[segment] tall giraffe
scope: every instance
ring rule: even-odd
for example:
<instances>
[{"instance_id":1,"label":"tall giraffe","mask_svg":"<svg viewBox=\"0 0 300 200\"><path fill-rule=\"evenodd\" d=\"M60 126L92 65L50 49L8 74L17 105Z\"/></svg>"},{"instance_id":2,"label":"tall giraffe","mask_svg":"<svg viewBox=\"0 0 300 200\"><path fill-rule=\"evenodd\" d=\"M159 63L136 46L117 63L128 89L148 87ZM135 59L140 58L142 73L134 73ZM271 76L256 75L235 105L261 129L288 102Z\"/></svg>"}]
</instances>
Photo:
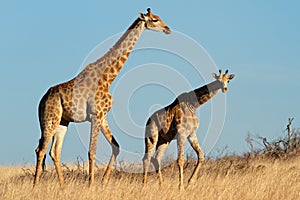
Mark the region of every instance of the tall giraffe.
<instances>
[{"instance_id":1,"label":"tall giraffe","mask_svg":"<svg viewBox=\"0 0 300 200\"><path fill-rule=\"evenodd\" d=\"M78 122L91 121L91 126L90 144L88 153L89 161L89 183L92 184L94 180L94 163L95 159L98 135L101 130L112 148L112 154L108 165L102 180L105 184L108 179L115 160L119 152L119 146L117 142L114 138L109 128L106 116L112 106L113 101L109 89L111 84L121 69L141 34L146 29L163 32L167 34L171 33L169 27L157 16L153 14L149 7L146 14L139 13L138 17L122 36L106 54L96 61L88 65L73 79L64 83L51 87L42 98L39 105L39 118L42 135L38 146L35 151L37 155L36 172L34 180L34 186L38 185L42 169L44 165L45 154L52 137L53 138L50 153L51 158L54 162L59 179L61 187L64 188L65 184L60 163L61 151L65 134L66 134L69 122Z\"/></svg>"},{"instance_id":2,"label":"tall giraffe","mask_svg":"<svg viewBox=\"0 0 300 200\"><path fill-rule=\"evenodd\" d=\"M204 161L204 155L200 148L196 134L196 132L199 126L199 121L196 115L196 109L209 100L221 89L223 93L227 92L227 86L230 80L234 78L234 74L228 75L228 69L223 75L220 69L218 75L213 72L213 76L216 80L202 87L196 89L187 93L184 93L178 96L173 103L155 112L151 116L147 121L145 133L145 154L143 159L144 181L144 186L146 185L148 169L151 161L153 162L158 174L160 184L162 183L161 162L163 156L169 144L173 139L177 140L178 155L179 179L179 185L180 189L183 189L183 176L184 154L184 145L187 138L192 147L197 152L198 162L189 181L189 183L193 182L199 170L201 165ZM156 149L153 159L152 154L155 147Z\"/></svg>"}]
</instances>

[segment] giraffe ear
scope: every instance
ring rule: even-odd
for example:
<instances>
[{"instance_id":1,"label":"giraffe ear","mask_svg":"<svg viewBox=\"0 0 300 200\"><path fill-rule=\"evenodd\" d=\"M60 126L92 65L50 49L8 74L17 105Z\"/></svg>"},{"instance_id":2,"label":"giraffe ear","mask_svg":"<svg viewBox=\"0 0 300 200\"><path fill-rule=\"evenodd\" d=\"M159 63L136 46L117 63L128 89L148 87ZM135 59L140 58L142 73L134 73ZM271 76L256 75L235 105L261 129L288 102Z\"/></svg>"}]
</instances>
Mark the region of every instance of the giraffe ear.
<instances>
[{"instance_id":1,"label":"giraffe ear","mask_svg":"<svg viewBox=\"0 0 300 200\"><path fill-rule=\"evenodd\" d=\"M218 79L217 74L216 73L212 73L212 77L216 79Z\"/></svg>"},{"instance_id":2,"label":"giraffe ear","mask_svg":"<svg viewBox=\"0 0 300 200\"><path fill-rule=\"evenodd\" d=\"M139 19L144 21L145 19L145 17L143 13L139 13L138 16Z\"/></svg>"},{"instance_id":3,"label":"giraffe ear","mask_svg":"<svg viewBox=\"0 0 300 200\"><path fill-rule=\"evenodd\" d=\"M229 75L228 79L229 77L229 81L230 80L234 78L235 76L236 75L232 74L230 75Z\"/></svg>"}]
</instances>

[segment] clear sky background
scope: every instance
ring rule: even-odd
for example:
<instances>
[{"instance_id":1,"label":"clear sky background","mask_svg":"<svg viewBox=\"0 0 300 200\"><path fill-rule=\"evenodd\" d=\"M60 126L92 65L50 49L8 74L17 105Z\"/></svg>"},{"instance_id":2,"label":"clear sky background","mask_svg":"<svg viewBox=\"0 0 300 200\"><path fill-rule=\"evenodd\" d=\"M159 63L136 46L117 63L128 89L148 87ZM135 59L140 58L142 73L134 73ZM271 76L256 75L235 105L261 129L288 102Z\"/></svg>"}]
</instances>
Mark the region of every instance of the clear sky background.
<instances>
[{"instance_id":1,"label":"clear sky background","mask_svg":"<svg viewBox=\"0 0 300 200\"><path fill-rule=\"evenodd\" d=\"M140 1L88 1L84 2L64 1L11 1L0 2L0 64L1 68L0 89L1 93L0 116L0 164L35 164L35 150L40 136L37 114L38 102L49 87L75 77L83 61L93 48L111 36L124 31L136 19L138 12L146 12L147 7L151 7L154 13L159 15L172 30L183 33L197 42L208 52L215 64L223 69L228 68L237 76L230 84L226 99L226 120L219 139L211 154L216 156L219 150L228 145L228 151L232 153L241 153L249 150L245 139L248 132L266 137L271 140L283 135L288 117L295 117L293 127L300 127L300 78L299 48L300 40L300 1L259 0L247 1L230 0L226 1ZM78 155L87 160L87 151L76 131L72 123L66 136L62 156L62 162L73 162ZM112 124L112 130L121 147L127 148L133 152L143 152L143 141L122 140L121 131ZM201 144L201 135L208 122L209 104L202 107L207 112L197 111L201 121L199 136ZM137 124L144 124L150 114L132 108L132 118L137 120ZM144 63L137 53L132 55L122 70L123 75L132 68L130 62ZM204 80L190 80L193 88L204 84ZM166 105L172 101L174 97L168 99L162 99L159 105ZM150 102L153 95L148 93L142 96ZM160 33L153 33L167 41L168 37ZM167 65L176 67L177 63L173 63L171 59ZM156 62L150 55L148 62ZM101 145L99 144L97 153L101 153ZM99 142L105 140L101 137ZM158 103L156 98L153 102Z\"/></svg>"}]
</instances>

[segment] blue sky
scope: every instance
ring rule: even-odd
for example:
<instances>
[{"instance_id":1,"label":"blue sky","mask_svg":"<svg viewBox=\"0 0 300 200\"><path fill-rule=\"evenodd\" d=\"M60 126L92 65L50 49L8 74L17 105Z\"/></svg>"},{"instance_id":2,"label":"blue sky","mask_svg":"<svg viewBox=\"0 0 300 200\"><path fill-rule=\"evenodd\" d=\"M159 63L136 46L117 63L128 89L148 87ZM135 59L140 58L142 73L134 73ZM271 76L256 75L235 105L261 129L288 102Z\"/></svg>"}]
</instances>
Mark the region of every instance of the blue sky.
<instances>
[{"instance_id":1,"label":"blue sky","mask_svg":"<svg viewBox=\"0 0 300 200\"><path fill-rule=\"evenodd\" d=\"M35 163L34 150L40 137L40 133L37 115L37 109L40 98L49 87L73 78L78 72L84 60L95 47L112 36L121 33L136 19L138 12L145 12L149 6L175 32L184 34L203 47L215 64L223 69L229 68L236 76L229 86L229 90L226 96L226 116L223 130L214 148L210 153L216 155L218 151L228 144L229 152L241 153L248 150L245 138L248 132L266 137L271 140L283 135L288 117L294 117L294 127L300 127L300 105L299 81L300 67L299 61L300 43L299 9L300 5L298 1L260 0L246 1L230 0L232 1L169 1L144 1L126 2L108 1L104 3L97 1L80 2L68 1L53 1L49 2L31 1L8 1L0 3L0 23L1 27L0 48L0 61L1 71L0 87L1 91L0 118L1 127L0 154L0 165ZM147 99L148 109L153 99L153 104L166 105L174 99L174 95L161 88L152 88L145 94L136 92L135 107L131 104L130 110L133 122L142 126L149 116L149 112L142 112L142 100ZM153 62L157 63L162 60L180 74L186 74L185 67L189 65L182 61L175 62L171 56L148 51L147 63L137 50L130 58L123 68L119 79L136 66ZM73 124L69 128L63 149L62 162L73 162L78 155L87 160L87 151ZM114 135L122 147L132 152L143 152L143 140L123 140L122 131L111 122ZM200 144L210 119L211 103L198 110L201 125L199 133ZM141 40L147 39L149 34L167 41L169 36L148 31L142 34ZM191 78L190 82L192 89L205 84L204 80ZM100 137L97 154L103 154L101 141L106 145L104 139ZM157 92L162 97L160 101L152 95ZM120 160L127 158L121 155ZM113 122L111 113L109 119ZM114 97L116 102L120 101Z\"/></svg>"}]
</instances>

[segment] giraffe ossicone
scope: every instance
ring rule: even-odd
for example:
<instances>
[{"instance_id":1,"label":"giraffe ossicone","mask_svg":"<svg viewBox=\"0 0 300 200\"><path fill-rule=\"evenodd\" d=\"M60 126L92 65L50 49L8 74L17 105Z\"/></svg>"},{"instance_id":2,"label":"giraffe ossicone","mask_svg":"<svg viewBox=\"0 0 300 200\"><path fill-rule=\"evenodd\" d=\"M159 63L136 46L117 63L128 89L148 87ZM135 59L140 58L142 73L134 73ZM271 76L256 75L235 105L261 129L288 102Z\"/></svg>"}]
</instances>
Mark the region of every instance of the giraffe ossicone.
<instances>
[{"instance_id":1,"label":"giraffe ossicone","mask_svg":"<svg viewBox=\"0 0 300 200\"><path fill-rule=\"evenodd\" d=\"M38 112L41 131L42 132L39 144L35 151L37 156L36 171L34 181L34 186L38 185L42 170L44 167L46 150L52 139L52 144L50 152L50 156L54 162L59 179L61 187L64 188L65 184L61 167L60 162L61 153L64 137L67 131L67 128L70 122L78 122L91 121L91 126L90 143L88 156L89 158L89 183L92 184L94 180L94 166L98 135L101 130L112 148L112 154L102 180L105 184L107 182L117 156L119 152L119 145L113 136L107 123L106 116L112 106L113 101L109 89L111 84L118 74L128 58L134 46L144 30L148 29L150 30L163 32L167 34L171 33L170 28L156 15L148 8L146 14L139 13L138 17L121 37L107 53L96 61L87 65L77 76L69 81L59 84L50 88L42 98L39 104Z\"/></svg>"},{"instance_id":2,"label":"giraffe ossicone","mask_svg":"<svg viewBox=\"0 0 300 200\"><path fill-rule=\"evenodd\" d=\"M184 146L187 139L197 154L198 160L195 168L188 182L192 183L195 179L201 166L204 161L204 154L201 149L197 139L196 132L199 126L199 121L196 115L196 109L209 100L221 89L223 93L227 92L227 89L229 81L234 78L234 74L228 75L228 70L223 74L220 69L218 75L214 73L212 75L215 81L196 89L186 93L183 93L176 98L173 103L153 113L149 118L146 124L145 133L145 152L143 160L143 167L144 175L143 182L145 187L147 180L147 175L150 163L151 161L153 163L158 174L160 184L162 183L161 164L162 158L170 142L175 139L177 140L178 155L179 179L179 185L180 189L183 189L183 177L184 155ZM156 149L153 158L152 155L154 149Z\"/></svg>"}]
</instances>

